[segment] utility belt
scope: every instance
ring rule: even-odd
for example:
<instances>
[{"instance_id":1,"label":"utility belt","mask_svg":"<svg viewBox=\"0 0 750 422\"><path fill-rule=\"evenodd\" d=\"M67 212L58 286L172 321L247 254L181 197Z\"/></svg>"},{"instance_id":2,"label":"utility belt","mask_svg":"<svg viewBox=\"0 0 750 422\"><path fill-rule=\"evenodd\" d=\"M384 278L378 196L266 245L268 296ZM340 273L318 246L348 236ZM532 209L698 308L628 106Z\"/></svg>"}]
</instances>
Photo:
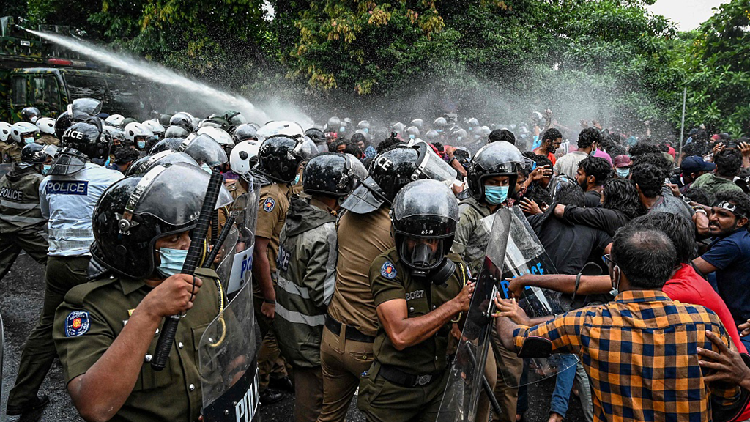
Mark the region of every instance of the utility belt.
<instances>
[{"instance_id":1,"label":"utility belt","mask_svg":"<svg viewBox=\"0 0 750 422\"><path fill-rule=\"evenodd\" d=\"M376 364L380 366L376 376L380 376L391 383L407 388L424 387L440 379L445 372L445 369L443 370L430 373L418 374L411 374L403 371L397 367L391 365L383 364L376 360Z\"/></svg>"},{"instance_id":2,"label":"utility belt","mask_svg":"<svg viewBox=\"0 0 750 422\"><path fill-rule=\"evenodd\" d=\"M365 335L355 328L344 324L336 320L328 314L326 314L325 321L325 326L334 334L338 336L341 334L342 324L346 327L345 337L347 341L348 340L366 343L373 343L376 338L373 336Z\"/></svg>"}]
</instances>

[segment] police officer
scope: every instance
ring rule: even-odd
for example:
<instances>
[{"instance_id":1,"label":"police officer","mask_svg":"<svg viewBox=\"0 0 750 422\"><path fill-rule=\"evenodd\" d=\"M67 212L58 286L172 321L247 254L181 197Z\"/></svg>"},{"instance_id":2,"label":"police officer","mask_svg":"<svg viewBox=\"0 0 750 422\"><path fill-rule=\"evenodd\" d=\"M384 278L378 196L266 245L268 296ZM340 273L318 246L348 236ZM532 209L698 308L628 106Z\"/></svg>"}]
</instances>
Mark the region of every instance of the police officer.
<instances>
[{"instance_id":1,"label":"police officer","mask_svg":"<svg viewBox=\"0 0 750 422\"><path fill-rule=\"evenodd\" d=\"M47 221L42 215L40 206L39 189L42 179L42 167L47 159L47 154L43 152L44 146L35 143L27 145L22 149L21 162L14 165L10 173L0 178L0 280L8 272L21 250L25 251L34 259L41 264L46 264L48 243L42 235Z\"/></svg>"},{"instance_id":2,"label":"police officer","mask_svg":"<svg viewBox=\"0 0 750 422\"><path fill-rule=\"evenodd\" d=\"M394 246L389 215L390 205L399 190L417 176L418 152L414 149L403 146L386 151L375 158L370 170L370 175L341 205L347 211L340 217L337 227L338 250L335 291L329 306L322 337L321 352L324 386L323 406L319 420L343 422L353 396L359 384L361 374L370 367L373 357L373 344L378 327L376 314L368 276L371 263L376 257Z\"/></svg>"},{"instance_id":3,"label":"police officer","mask_svg":"<svg viewBox=\"0 0 750 422\"><path fill-rule=\"evenodd\" d=\"M353 156L333 153L325 153L310 160L303 173L303 188L309 199L297 196L292 198L284 227L280 235L279 254L277 260L276 301L276 316L274 320L274 328L281 352L293 369L295 396L294 422L316 422L322 405L323 388L322 371L320 360L320 343L327 307L333 293L335 280L336 240L335 220L339 206L337 201L350 193L359 181L354 172L352 160L357 161Z\"/></svg>"},{"instance_id":4,"label":"police officer","mask_svg":"<svg viewBox=\"0 0 750 422\"><path fill-rule=\"evenodd\" d=\"M36 142L36 138L40 131L39 127L34 124L27 122L18 122L13 125L11 129L11 138L14 142L11 144L6 152L11 157L12 162L21 162L21 151L24 146Z\"/></svg>"},{"instance_id":5,"label":"police officer","mask_svg":"<svg viewBox=\"0 0 750 422\"><path fill-rule=\"evenodd\" d=\"M55 137L55 119L47 117L44 117L39 119L36 123L40 130L41 136L35 141L38 143L44 145L59 145L59 139Z\"/></svg>"},{"instance_id":6,"label":"police officer","mask_svg":"<svg viewBox=\"0 0 750 422\"><path fill-rule=\"evenodd\" d=\"M63 147L54 163L49 176L42 181L40 187L41 215L48 220L49 242L47 266L45 274L45 296L39 323L30 334L23 351L15 387L11 390L8 401L8 414L21 414L38 408L49 402L47 397L37 397L37 393L56 354L52 338L52 324L55 310L70 289L87 281L87 272L90 256L89 249L93 239L91 220L95 204L104 191L115 182L124 176L120 173L86 161L90 159L102 159L108 155L109 147L96 126L86 123L76 123L65 132L62 141Z\"/></svg>"},{"instance_id":7,"label":"police officer","mask_svg":"<svg viewBox=\"0 0 750 422\"><path fill-rule=\"evenodd\" d=\"M369 271L369 279L380 325L374 345L374 362L361 381L357 405L365 414L368 421L435 421L448 378L448 344L452 325L469 306L475 283L469 282L466 267L458 255L449 253L458 221L458 203L450 188L435 180L419 180L404 187L394 201L391 215L396 246L381 254L373 261Z\"/></svg>"},{"instance_id":8,"label":"police officer","mask_svg":"<svg viewBox=\"0 0 750 422\"><path fill-rule=\"evenodd\" d=\"M280 354L276 340L271 329L275 313L276 298L274 283L279 246L279 236L284 225L289 206L290 183L294 180L303 158L300 148L301 144L298 139L285 136L273 136L263 141L259 150L257 171L269 179L271 183L261 187L257 217L252 271L254 280L254 307L264 339L259 351L258 360L260 379L261 402L268 403L282 399L280 394L266 390L271 380L271 372L276 372L283 383L287 382L285 371L278 358Z\"/></svg>"},{"instance_id":9,"label":"police officer","mask_svg":"<svg viewBox=\"0 0 750 422\"><path fill-rule=\"evenodd\" d=\"M460 256L467 263L472 274L478 274L481 268L489 238L495 211L508 203L508 199L513 197L519 167L524 163L523 157L516 147L505 141L498 141L486 145L477 152L469 167L468 176L469 187L473 196L459 203L459 219L452 251ZM488 369L491 373L493 364L497 366L497 374L488 373L488 379L497 379L495 394L505 414L496 416L502 422L515 422L515 413L518 394L517 386L523 369L523 362L515 354L502 347L495 336L495 362L488 358ZM481 403L480 411L488 410L488 404Z\"/></svg>"},{"instance_id":10,"label":"police officer","mask_svg":"<svg viewBox=\"0 0 750 422\"><path fill-rule=\"evenodd\" d=\"M216 273L207 269L196 270L195 277L180 273L190 242L189 231L194 228L210 177L194 165L174 164L167 167L157 166L145 175L130 177L119 181L103 194L93 213L92 282L72 288L56 312L54 322L54 342L61 361L68 391L77 410L87 420L138 421L197 421L202 407L201 379L198 368L198 343L206 327L220 312L222 294ZM154 371L150 364L165 316L183 313L175 337L175 345L163 371ZM175 192L179 192L179 201L164 201ZM228 195L225 190L219 201L225 202Z\"/></svg>"}]
</instances>

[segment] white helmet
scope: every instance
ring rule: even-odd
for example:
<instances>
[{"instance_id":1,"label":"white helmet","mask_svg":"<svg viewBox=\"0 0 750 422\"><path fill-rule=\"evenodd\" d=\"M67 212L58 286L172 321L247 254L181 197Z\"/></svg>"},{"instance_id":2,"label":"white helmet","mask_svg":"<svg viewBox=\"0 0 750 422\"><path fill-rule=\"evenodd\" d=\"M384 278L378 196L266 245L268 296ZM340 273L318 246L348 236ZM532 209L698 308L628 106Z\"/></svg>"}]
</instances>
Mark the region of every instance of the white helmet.
<instances>
[{"instance_id":1,"label":"white helmet","mask_svg":"<svg viewBox=\"0 0 750 422\"><path fill-rule=\"evenodd\" d=\"M39 119L36 123L40 130L42 134L55 135L55 124L56 120L48 117L44 117Z\"/></svg>"},{"instance_id":2,"label":"white helmet","mask_svg":"<svg viewBox=\"0 0 750 422\"><path fill-rule=\"evenodd\" d=\"M112 114L105 119L105 124L110 126L119 127L120 127L125 118L123 115L117 114Z\"/></svg>"},{"instance_id":3,"label":"white helmet","mask_svg":"<svg viewBox=\"0 0 750 422\"><path fill-rule=\"evenodd\" d=\"M154 135L148 128L144 127L141 123L135 122L131 122L126 126L124 130L126 139L131 142L135 143L135 137L149 137Z\"/></svg>"},{"instance_id":4,"label":"white helmet","mask_svg":"<svg viewBox=\"0 0 750 422\"><path fill-rule=\"evenodd\" d=\"M231 151L230 156L230 166L232 171L242 176L247 176L250 172L252 168L257 161L257 157L259 153L259 143L252 141L242 141L235 146Z\"/></svg>"},{"instance_id":5,"label":"white helmet","mask_svg":"<svg viewBox=\"0 0 750 422\"><path fill-rule=\"evenodd\" d=\"M273 136L280 135L292 138L300 138L304 136L304 131L298 123L289 121L272 121L260 128L257 132L258 141L262 141Z\"/></svg>"},{"instance_id":6,"label":"white helmet","mask_svg":"<svg viewBox=\"0 0 750 422\"><path fill-rule=\"evenodd\" d=\"M210 127L221 128L221 124L209 119L204 119L199 123L198 127L201 128Z\"/></svg>"},{"instance_id":7,"label":"white helmet","mask_svg":"<svg viewBox=\"0 0 750 422\"><path fill-rule=\"evenodd\" d=\"M197 131L197 135L207 135L218 143L223 146L233 146L234 143L230 135L225 131L219 128L215 127L206 126L201 128Z\"/></svg>"},{"instance_id":8,"label":"white helmet","mask_svg":"<svg viewBox=\"0 0 750 422\"><path fill-rule=\"evenodd\" d=\"M11 136L14 141L19 144L29 144L34 142L36 136L40 131L39 127L32 123L28 122L18 122L12 126L11 131Z\"/></svg>"},{"instance_id":9,"label":"white helmet","mask_svg":"<svg viewBox=\"0 0 750 422\"><path fill-rule=\"evenodd\" d=\"M7 142L7 141L11 134L12 126L10 123L4 122L0 122L0 141L3 142Z\"/></svg>"},{"instance_id":10,"label":"white helmet","mask_svg":"<svg viewBox=\"0 0 750 422\"><path fill-rule=\"evenodd\" d=\"M143 121L142 125L151 131L156 136L161 138L165 134L166 130L156 118L151 120Z\"/></svg>"}]
</instances>

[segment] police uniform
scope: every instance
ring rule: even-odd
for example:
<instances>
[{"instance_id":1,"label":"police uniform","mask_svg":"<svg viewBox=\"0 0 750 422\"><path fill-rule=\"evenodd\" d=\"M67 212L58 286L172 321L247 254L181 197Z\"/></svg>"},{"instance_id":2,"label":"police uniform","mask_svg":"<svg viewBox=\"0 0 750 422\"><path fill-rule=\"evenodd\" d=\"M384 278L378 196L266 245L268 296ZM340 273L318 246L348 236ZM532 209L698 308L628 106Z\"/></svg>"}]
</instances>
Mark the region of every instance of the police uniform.
<instances>
[{"instance_id":1,"label":"police uniform","mask_svg":"<svg viewBox=\"0 0 750 422\"><path fill-rule=\"evenodd\" d=\"M8 272L21 250L25 251L34 259L41 264L46 264L48 244L46 239L42 235L45 231L46 220L42 215L40 206L39 189L43 176L37 172L33 165L25 169L14 168L11 172L0 179L0 280Z\"/></svg>"},{"instance_id":2,"label":"police uniform","mask_svg":"<svg viewBox=\"0 0 750 422\"><path fill-rule=\"evenodd\" d=\"M279 247L279 236L282 230L289 207L289 199L290 189L288 184L280 183L272 183L262 187L260 193L255 236L269 238L269 246L267 252L272 281L276 278L276 264ZM266 317L260 311L264 300L259 283L254 283L254 308L263 339L258 355L258 363L260 378L260 391L265 390L273 372L277 378L283 378L286 374L285 365L281 357L278 343L271 329L273 320Z\"/></svg>"},{"instance_id":3,"label":"police uniform","mask_svg":"<svg viewBox=\"0 0 750 422\"><path fill-rule=\"evenodd\" d=\"M292 366L295 392L294 422L315 422L321 410L323 391L322 371L320 357L320 345L327 307L334 290L335 276L336 242L335 213L323 203L315 199L308 201L293 197L286 222L280 236L280 246L277 264L278 270L276 284L276 316L274 320L274 327L282 354Z\"/></svg>"},{"instance_id":4,"label":"police uniform","mask_svg":"<svg viewBox=\"0 0 750 422\"><path fill-rule=\"evenodd\" d=\"M334 294L329 306L322 337L321 354L324 387L323 406L319 422L337 421L343 422L352 399L358 387L362 373L368 370L373 360L373 343L378 328L377 317L369 280L370 265L378 255L394 247L388 207L382 206L377 210L364 214L345 212L337 223L337 248L336 281Z\"/></svg>"},{"instance_id":5,"label":"police uniform","mask_svg":"<svg viewBox=\"0 0 750 422\"><path fill-rule=\"evenodd\" d=\"M16 383L9 396L8 405L19 408L34 400L56 354L52 338L52 326L56 308L62 303L66 293L73 287L86 282L90 256L89 249L93 241L92 218L95 205L104 191L115 182L124 176L120 173L88 162L81 171L69 176L58 175L45 177L40 185L40 203L42 216L48 220L49 241L47 266L45 274L45 295L40 320L29 336L23 350Z\"/></svg>"},{"instance_id":6,"label":"police uniform","mask_svg":"<svg viewBox=\"0 0 750 422\"><path fill-rule=\"evenodd\" d=\"M450 372L448 368L449 363L448 350L451 322L439 329L436 334L420 343L397 351L383 327L379 328L374 344L374 362L361 381L357 407L365 413L368 421L435 421ZM402 263L395 247L375 258L370 268L369 276L375 306L396 299L405 299L409 319L426 315L457 296L468 281L465 265L457 254L450 253L446 257L456 264L456 270L444 284L438 285L427 279L419 279L412 276L409 268Z\"/></svg>"},{"instance_id":7,"label":"police uniform","mask_svg":"<svg viewBox=\"0 0 750 422\"><path fill-rule=\"evenodd\" d=\"M155 332L133 390L124 404L111 421L152 421L156 422L197 421L202 407L201 380L198 365L199 342L208 325L220 312L220 293L217 273L208 269L198 269L195 274L204 282L191 308L180 321L175 337L175 341L164 371L154 371L150 363L161 330ZM153 288L145 284L143 280L135 280L120 276L112 276L78 286L70 290L55 314L53 335L54 343L60 358L66 383L83 374L96 363L111 345L127 323L131 313Z\"/></svg>"},{"instance_id":8,"label":"police uniform","mask_svg":"<svg viewBox=\"0 0 750 422\"><path fill-rule=\"evenodd\" d=\"M52 135L48 134L44 134L37 138L35 142L42 145L53 145L58 146L60 143L59 139Z\"/></svg>"},{"instance_id":9,"label":"police uniform","mask_svg":"<svg viewBox=\"0 0 750 422\"><path fill-rule=\"evenodd\" d=\"M468 265L471 274L477 274L481 271L494 219L494 215L486 205L472 197L462 201L459 205L459 221L456 228L456 233L451 250L461 256ZM516 406L518 398L518 387L523 367L523 360L519 358L516 353L509 351L503 347L493 327L492 335L494 356L488 356L486 375L489 381L496 379L494 392L497 400L504 412L501 416L493 413L493 420L505 422L516 422ZM485 417L482 413L489 410L489 404L482 401L479 407L479 417ZM512 387L506 380L515 380ZM485 400L483 394L480 400ZM494 367L496 373L492 374Z\"/></svg>"},{"instance_id":10,"label":"police uniform","mask_svg":"<svg viewBox=\"0 0 750 422\"><path fill-rule=\"evenodd\" d=\"M15 143L10 143L5 151L5 153L9 158L11 162L16 163L21 163L21 157L22 147Z\"/></svg>"}]
</instances>

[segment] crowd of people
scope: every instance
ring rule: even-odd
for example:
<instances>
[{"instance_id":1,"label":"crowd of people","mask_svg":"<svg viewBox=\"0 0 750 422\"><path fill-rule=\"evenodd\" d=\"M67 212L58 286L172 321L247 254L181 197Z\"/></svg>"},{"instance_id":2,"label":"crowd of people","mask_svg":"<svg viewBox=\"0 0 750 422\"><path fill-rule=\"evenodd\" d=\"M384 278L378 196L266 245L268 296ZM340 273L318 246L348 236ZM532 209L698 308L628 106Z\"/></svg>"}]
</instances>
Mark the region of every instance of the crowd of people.
<instances>
[{"instance_id":1,"label":"crowd of people","mask_svg":"<svg viewBox=\"0 0 750 422\"><path fill-rule=\"evenodd\" d=\"M460 121L456 114L384 125L332 117L323 125L306 128L289 121L254 124L233 110L199 119L186 112L156 115L145 122L103 113L100 101L82 97L55 120L28 107L17 124L0 123L0 153L12 169L0 179L0 279L7 273L22 249L46 268L44 302L38 324L28 337L7 407L8 415L20 415L43 408L50 400L38 392L55 357L60 357L70 398L83 418L91 421L198 420L203 406L198 356L201 334L232 297L214 261L192 275L181 274L211 174L221 173L224 182L215 223L236 228L242 248L251 249L253 302L262 342L257 355L261 406L281 399L280 388L295 392L294 422L344 421L353 397L368 421L436 421L457 346L485 260L492 224L499 210L518 208L529 223L527 236L542 245L555 270L496 281L511 293L494 298L491 348L483 367L489 389L479 395L475 421L522 421L529 404L524 382L532 369L527 358L559 354L554 392L549 401L549 421L564 421L572 397L579 397L586 421L750 421L750 288L750 142L698 128L691 131L681 154L667 142L625 135L582 121L580 133L556 125L549 110L522 126L482 126L475 117ZM565 314L529 317L520 305L532 287L556 292ZM164 317L184 314L163 372L150 366Z\"/></svg>"}]
</instances>

